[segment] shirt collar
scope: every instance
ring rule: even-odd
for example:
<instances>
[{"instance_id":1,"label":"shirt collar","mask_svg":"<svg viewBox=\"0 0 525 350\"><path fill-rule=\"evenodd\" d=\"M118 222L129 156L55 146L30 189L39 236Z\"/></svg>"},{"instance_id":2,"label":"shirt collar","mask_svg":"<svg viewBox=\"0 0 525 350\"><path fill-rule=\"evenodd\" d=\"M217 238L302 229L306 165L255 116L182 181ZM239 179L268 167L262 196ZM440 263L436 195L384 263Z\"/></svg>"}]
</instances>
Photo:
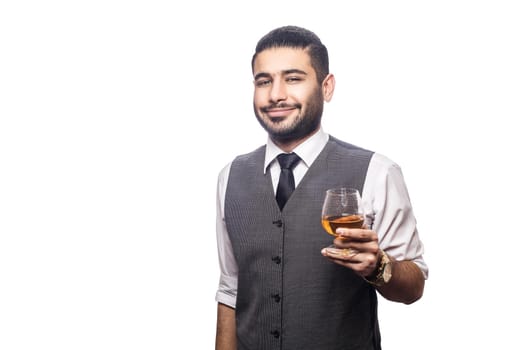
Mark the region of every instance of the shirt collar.
<instances>
[{"instance_id":1,"label":"shirt collar","mask_svg":"<svg viewBox=\"0 0 525 350\"><path fill-rule=\"evenodd\" d=\"M321 127L320 130L303 142L293 150L301 159L306 165L308 169L315 160L326 144L328 142L329 136ZM284 152L268 137L263 171L265 174L268 167L275 159L280 154Z\"/></svg>"}]
</instances>

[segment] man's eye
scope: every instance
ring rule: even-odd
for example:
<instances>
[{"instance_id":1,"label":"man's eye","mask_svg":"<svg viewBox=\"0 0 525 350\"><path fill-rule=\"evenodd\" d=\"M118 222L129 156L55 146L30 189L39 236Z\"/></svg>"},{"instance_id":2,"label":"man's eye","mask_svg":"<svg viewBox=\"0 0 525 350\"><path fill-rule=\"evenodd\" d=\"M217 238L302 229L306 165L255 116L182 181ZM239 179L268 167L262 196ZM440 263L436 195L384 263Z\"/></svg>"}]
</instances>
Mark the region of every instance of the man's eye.
<instances>
[{"instance_id":1,"label":"man's eye","mask_svg":"<svg viewBox=\"0 0 525 350\"><path fill-rule=\"evenodd\" d=\"M298 77L289 77L285 80L288 82L293 83L301 81L302 79Z\"/></svg>"},{"instance_id":2,"label":"man's eye","mask_svg":"<svg viewBox=\"0 0 525 350\"><path fill-rule=\"evenodd\" d=\"M256 81L256 86L258 87L262 87L270 84L272 82L269 80L260 80Z\"/></svg>"}]
</instances>

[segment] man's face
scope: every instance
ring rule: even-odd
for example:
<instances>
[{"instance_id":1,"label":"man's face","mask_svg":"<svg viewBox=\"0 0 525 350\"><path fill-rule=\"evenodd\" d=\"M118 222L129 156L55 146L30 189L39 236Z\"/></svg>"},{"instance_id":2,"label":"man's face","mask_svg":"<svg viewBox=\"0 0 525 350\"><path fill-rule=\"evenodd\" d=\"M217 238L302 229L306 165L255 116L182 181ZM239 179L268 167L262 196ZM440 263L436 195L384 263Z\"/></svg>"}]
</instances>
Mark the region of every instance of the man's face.
<instances>
[{"instance_id":1,"label":"man's face","mask_svg":"<svg viewBox=\"0 0 525 350\"><path fill-rule=\"evenodd\" d=\"M290 48L272 48L260 52L255 59L253 68L254 76L254 111L259 122L268 133L273 140L280 142L286 142L303 140L319 129L325 97L322 89L316 78L316 73L310 62L310 58L305 50Z\"/></svg>"}]
</instances>

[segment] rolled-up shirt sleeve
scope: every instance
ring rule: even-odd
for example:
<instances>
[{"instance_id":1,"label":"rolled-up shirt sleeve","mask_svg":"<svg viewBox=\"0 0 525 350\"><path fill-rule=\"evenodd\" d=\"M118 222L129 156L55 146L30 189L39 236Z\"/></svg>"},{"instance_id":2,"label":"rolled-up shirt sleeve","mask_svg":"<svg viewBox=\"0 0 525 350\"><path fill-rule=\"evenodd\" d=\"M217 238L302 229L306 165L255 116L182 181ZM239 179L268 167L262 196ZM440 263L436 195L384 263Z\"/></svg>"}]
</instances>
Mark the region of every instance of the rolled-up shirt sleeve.
<instances>
[{"instance_id":1,"label":"rolled-up shirt sleeve","mask_svg":"<svg viewBox=\"0 0 525 350\"><path fill-rule=\"evenodd\" d=\"M370 163L362 194L367 224L378 234L380 248L397 260L409 260L414 262L421 270L425 278L428 279L428 267L423 258L424 246L420 239L412 206L401 169L397 164L380 154L374 154Z\"/></svg>"},{"instance_id":2,"label":"rolled-up shirt sleeve","mask_svg":"<svg viewBox=\"0 0 525 350\"><path fill-rule=\"evenodd\" d=\"M224 218L224 205L226 188L231 164L228 164L219 174L217 186L217 201L216 206L217 210L216 217L216 227L217 243L220 273L220 278L217 292L216 293L216 301L234 308L236 304L237 288L237 282L238 270L232 247L227 230Z\"/></svg>"}]
</instances>

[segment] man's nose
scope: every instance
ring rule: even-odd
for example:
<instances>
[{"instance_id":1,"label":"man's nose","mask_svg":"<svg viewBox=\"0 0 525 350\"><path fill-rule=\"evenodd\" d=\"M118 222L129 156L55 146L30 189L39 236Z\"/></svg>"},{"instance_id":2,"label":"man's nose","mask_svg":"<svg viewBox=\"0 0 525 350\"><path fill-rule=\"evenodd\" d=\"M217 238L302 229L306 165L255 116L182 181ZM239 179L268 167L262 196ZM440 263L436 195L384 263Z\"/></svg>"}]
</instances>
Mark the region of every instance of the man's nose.
<instances>
[{"instance_id":1,"label":"man's nose","mask_svg":"<svg viewBox=\"0 0 525 350\"><path fill-rule=\"evenodd\" d=\"M284 83L280 81L274 81L271 88L270 97L271 101L275 103L281 101L286 100L287 96L286 87Z\"/></svg>"}]
</instances>

